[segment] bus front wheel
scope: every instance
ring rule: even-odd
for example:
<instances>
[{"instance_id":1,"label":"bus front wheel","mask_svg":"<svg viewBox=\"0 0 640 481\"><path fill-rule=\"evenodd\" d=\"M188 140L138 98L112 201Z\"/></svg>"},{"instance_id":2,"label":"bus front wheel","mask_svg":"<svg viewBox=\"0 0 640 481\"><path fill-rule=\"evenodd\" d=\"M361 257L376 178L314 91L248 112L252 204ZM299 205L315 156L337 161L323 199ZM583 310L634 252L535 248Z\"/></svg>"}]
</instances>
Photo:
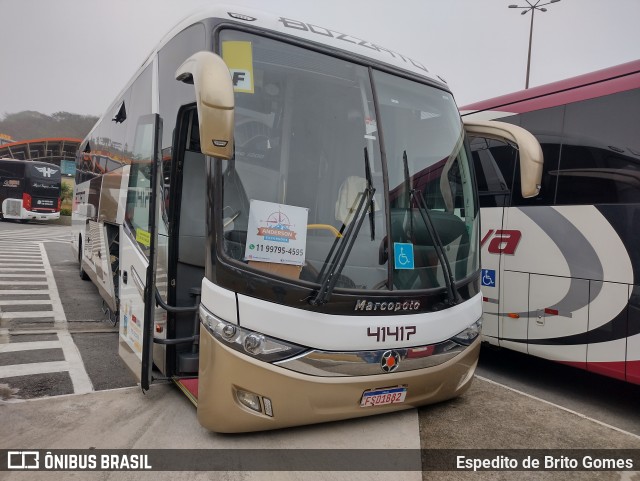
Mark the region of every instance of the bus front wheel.
<instances>
[{"instance_id":1,"label":"bus front wheel","mask_svg":"<svg viewBox=\"0 0 640 481\"><path fill-rule=\"evenodd\" d=\"M82 241L80 237L79 242L78 258L79 266L79 275L80 279L85 280L83 281L89 280L89 277L82 267L82 261L81 263L82 257Z\"/></svg>"}]
</instances>

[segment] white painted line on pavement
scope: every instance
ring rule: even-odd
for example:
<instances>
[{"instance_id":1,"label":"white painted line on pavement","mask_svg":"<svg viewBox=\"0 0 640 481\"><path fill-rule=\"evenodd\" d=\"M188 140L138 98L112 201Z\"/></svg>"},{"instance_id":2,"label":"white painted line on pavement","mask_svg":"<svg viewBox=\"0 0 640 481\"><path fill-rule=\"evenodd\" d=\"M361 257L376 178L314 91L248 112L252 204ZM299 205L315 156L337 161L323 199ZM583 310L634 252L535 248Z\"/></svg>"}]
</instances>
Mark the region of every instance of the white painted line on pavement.
<instances>
[{"instance_id":1,"label":"white painted line on pavement","mask_svg":"<svg viewBox=\"0 0 640 481\"><path fill-rule=\"evenodd\" d=\"M19 268L24 268L25 266L34 267L38 267L42 266L42 262L40 260L39 262L35 262L30 264L28 263L20 262L22 263L3 263L1 264L3 268L14 268L12 269Z\"/></svg>"},{"instance_id":2,"label":"white painted line on pavement","mask_svg":"<svg viewBox=\"0 0 640 481\"><path fill-rule=\"evenodd\" d=\"M64 321L65 325L67 321L57 288L54 275L53 274L44 245L41 242L40 248L48 284L50 293L50 298L52 302L52 309L54 313L54 318L56 323Z\"/></svg>"},{"instance_id":3,"label":"white painted line on pavement","mask_svg":"<svg viewBox=\"0 0 640 481\"><path fill-rule=\"evenodd\" d=\"M0 238L0 247L8 249L18 250L19 249L31 249L35 246L33 245L36 241L31 237L26 241L19 239L8 239L5 237ZM17 242L27 242L29 243L19 244Z\"/></svg>"},{"instance_id":4,"label":"white painted line on pavement","mask_svg":"<svg viewBox=\"0 0 640 481\"><path fill-rule=\"evenodd\" d=\"M25 285L23 286L32 285L39 285L37 286L44 285L48 285L46 280L44 281L8 281L7 283L11 285Z\"/></svg>"},{"instance_id":5,"label":"white painted line on pavement","mask_svg":"<svg viewBox=\"0 0 640 481\"><path fill-rule=\"evenodd\" d=\"M11 402L13 404L21 403L40 402L53 399L58 400L62 400L65 398L77 396L85 394L86 393L72 393L68 394L55 395L55 398L49 397L40 397L21 399L23 398L16 399L12 399ZM109 394L108 393L123 391L140 391L140 385L136 384L138 385L117 388L94 391L97 395ZM171 387L172 381L154 381L154 385L163 386L167 385Z\"/></svg>"},{"instance_id":6,"label":"white painted line on pavement","mask_svg":"<svg viewBox=\"0 0 640 481\"><path fill-rule=\"evenodd\" d=\"M0 260L9 259L21 260L26 261L33 261L35 262L40 260L39 256L34 255L30 255L6 254L3 252L4 253L0 253Z\"/></svg>"},{"instance_id":7,"label":"white painted line on pavement","mask_svg":"<svg viewBox=\"0 0 640 481\"><path fill-rule=\"evenodd\" d=\"M32 290L28 289L24 290L12 290L8 289L10 290L0 290L0 295L47 295L49 294L49 290L32 289Z\"/></svg>"},{"instance_id":8,"label":"white painted line on pavement","mask_svg":"<svg viewBox=\"0 0 640 481\"><path fill-rule=\"evenodd\" d=\"M39 251L35 245L34 246L24 247L17 248L13 247L0 246L3 254L32 254L37 257Z\"/></svg>"},{"instance_id":9,"label":"white painted line on pavement","mask_svg":"<svg viewBox=\"0 0 640 481\"><path fill-rule=\"evenodd\" d=\"M93 391L93 386L84 366L80 353L72 338L71 334L66 329L58 331L58 337L62 345L65 358L69 364L69 372L74 388L74 393L84 393ZM55 318L56 324L64 323L67 327L67 321L56 284L55 278L52 271L44 244L40 243L40 247L45 269L49 283L49 291Z\"/></svg>"},{"instance_id":10,"label":"white painted line on pavement","mask_svg":"<svg viewBox=\"0 0 640 481\"><path fill-rule=\"evenodd\" d=\"M65 361L57 361L53 362L46 362L26 364L20 364L4 366L0 366L0 378L32 375L65 371L69 371L69 363Z\"/></svg>"},{"instance_id":11,"label":"white painted line on pavement","mask_svg":"<svg viewBox=\"0 0 640 481\"><path fill-rule=\"evenodd\" d=\"M43 271L44 267L40 264L35 264L31 265L25 264L18 267L0 267L0 272L12 273L24 271Z\"/></svg>"},{"instance_id":12,"label":"white painted line on pavement","mask_svg":"<svg viewBox=\"0 0 640 481\"><path fill-rule=\"evenodd\" d=\"M73 340L71 335L67 330L58 332L58 337L62 346L64 355L69 365L69 372L74 388L74 393L78 394L82 393L86 393L94 391L92 383L86 371L79 351Z\"/></svg>"},{"instance_id":13,"label":"white painted line on pavement","mask_svg":"<svg viewBox=\"0 0 640 481\"><path fill-rule=\"evenodd\" d=\"M45 273L40 274L8 273L0 273L0 278L40 278L45 277Z\"/></svg>"},{"instance_id":14,"label":"white painted line on pavement","mask_svg":"<svg viewBox=\"0 0 640 481\"><path fill-rule=\"evenodd\" d=\"M15 342L7 344L0 344L0 353L13 352L17 352L35 350L58 348L58 349L62 348L60 341L54 341L43 341L21 342Z\"/></svg>"},{"instance_id":15,"label":"white painted line on pavement","mask_svg":"<svg viewBox=\"0 0 640 481\"><path fill-rule=\"evenodd\" d=\"M36 300L26 300L0 300L0 306L20 305L24 305L28 303L30 305L42 305L51 304L51 300L46 299Z\"/></svg>"},{"instance_id":16,"label":"white painted line on pavement","mask_svg":"<svg viewBox=\"0 0 640 481\"><path fill-rule=\"evenodd\" d=\"M48 318L55 317L55 312L52 310L48 311L0 311L0 319L13 319L36 318Z\"/></svg>"},{"instance_id":17,"label":"white painted line on pavement","mask_svg":"<svg viewBox=\"0 0 640 481\"><path fill-rule=\"evenodd\" d=\"M13 329L10 331L7 329L6 335L31 335L54 334L58 334L58 331L49 327L48 329L36 330L38 329L25 329L21 330L17 329Z\"/></svg>"},{"instance_id":18,"label":"white painted line on pavement","mask_svg":"<svg viewBox=\"0 0 640 481\"><path fill-rule=\"evenodd\" d=\"M0 258L0 270L5 270L28 269L42 269L42 260L32 261L28 260L20 260L20 259L8 261L4 261Z\"/></svg>"},{"instance_id":19,"label":"white painted line on pavement","mask_svg":"<svg viewBox=\"0 0 640 481\"><path fill-rule=\"evenodd\" d=\"M600 425L630 436L640 440L640 436L611 425L590 417L586 415L549 401L546 400L508 386L492 380L476 375L476 378L489 383L499 386L516 393L557 408L569 413L573 414L579 417L593 422Z\"/></svg>"}]
</instances>

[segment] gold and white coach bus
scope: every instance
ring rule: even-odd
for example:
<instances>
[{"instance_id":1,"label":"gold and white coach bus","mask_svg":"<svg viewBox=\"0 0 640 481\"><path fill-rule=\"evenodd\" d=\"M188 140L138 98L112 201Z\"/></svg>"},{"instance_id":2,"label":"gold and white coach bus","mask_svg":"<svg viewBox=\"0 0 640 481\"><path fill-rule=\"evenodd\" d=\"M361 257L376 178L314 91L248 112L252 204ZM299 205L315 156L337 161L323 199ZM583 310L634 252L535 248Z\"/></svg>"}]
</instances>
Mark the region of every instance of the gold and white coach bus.
<instances>
[{"instance_id":1,"label":"gold and white coach bus","mask_svg":"<svg viewBox=\"0 0 640 481\"><path fill-rule=\"evenodd\" d=\"M232 8L209 9L180 23L158 46L79 147L73 223L81 275L92 279L119 320L121 356L138 375L145 391L155 379L173 379L197 406L197 417L204 426L218 432L254 431L383 413L448 399L461 394L469 387L478 358L481 308L477 195L465 130L449 88L420 63L398 53L344 33L292 19ZM467 128L521 145L524 196L536 195L541 171L541 151L534 137L516 126L477 122Z\"/></svg>"}]
</instances>

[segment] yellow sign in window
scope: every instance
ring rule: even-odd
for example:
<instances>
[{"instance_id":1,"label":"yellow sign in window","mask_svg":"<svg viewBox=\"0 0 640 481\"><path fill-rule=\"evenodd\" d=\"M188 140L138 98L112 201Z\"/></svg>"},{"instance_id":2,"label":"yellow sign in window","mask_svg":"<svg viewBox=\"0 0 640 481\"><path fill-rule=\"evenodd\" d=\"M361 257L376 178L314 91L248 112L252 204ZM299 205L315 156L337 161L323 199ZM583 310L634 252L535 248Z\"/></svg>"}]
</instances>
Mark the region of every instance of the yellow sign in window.
<instances>
[{"instance_id":1,"label":"yellow sign in window","mask_svg":"<svg viewBox=\"0 0 640 481\"><path fill-rule=\"evenodd\" d=\"M252 52L252 46L251 42L243 41L227 41L222 43L222 57L231 73L235 92L254 93L254 78Z\"/></svg>"},{"instance_id":2,"label":"yellow sign in window","mask_svg":"<svg viewBox=\"0 0 640 481\"><path fill-rule=\"evenodd\" d=\"M151 246L150 245L151 236L150 232L144 230L139 228L136 228L136 241L141 244L147 247Z\"/></svg>"}]
</instances>

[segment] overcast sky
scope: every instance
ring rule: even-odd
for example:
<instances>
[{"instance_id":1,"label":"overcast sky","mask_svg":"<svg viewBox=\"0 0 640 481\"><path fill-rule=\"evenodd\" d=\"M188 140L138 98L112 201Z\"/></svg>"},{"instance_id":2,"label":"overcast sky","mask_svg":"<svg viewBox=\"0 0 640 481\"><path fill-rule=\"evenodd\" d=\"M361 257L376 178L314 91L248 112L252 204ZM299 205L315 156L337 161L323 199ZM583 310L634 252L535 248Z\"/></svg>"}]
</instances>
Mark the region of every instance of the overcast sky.
<instances>
[{"instance_id":1,"label":"overcast sky","mask_svg":"<svg viewBox=\"0 0 640 481\"><path fill-rule=\"evenodd\" d=\"M60 111L100 116L159 40L182 18L201 6L211 4L213 0L0 0L0 115L26 110L34 110L49 114ZM449 82L459 106L524 88L531 14L520 15L521 11L508 8L515 0L235 0L234 4L254 7L330 28L370 41L420 61ZM640 58L640 0L562 0L547 7L547 13L535 13L530 86L535 86Z\"/></svg>"}]
</instances>

